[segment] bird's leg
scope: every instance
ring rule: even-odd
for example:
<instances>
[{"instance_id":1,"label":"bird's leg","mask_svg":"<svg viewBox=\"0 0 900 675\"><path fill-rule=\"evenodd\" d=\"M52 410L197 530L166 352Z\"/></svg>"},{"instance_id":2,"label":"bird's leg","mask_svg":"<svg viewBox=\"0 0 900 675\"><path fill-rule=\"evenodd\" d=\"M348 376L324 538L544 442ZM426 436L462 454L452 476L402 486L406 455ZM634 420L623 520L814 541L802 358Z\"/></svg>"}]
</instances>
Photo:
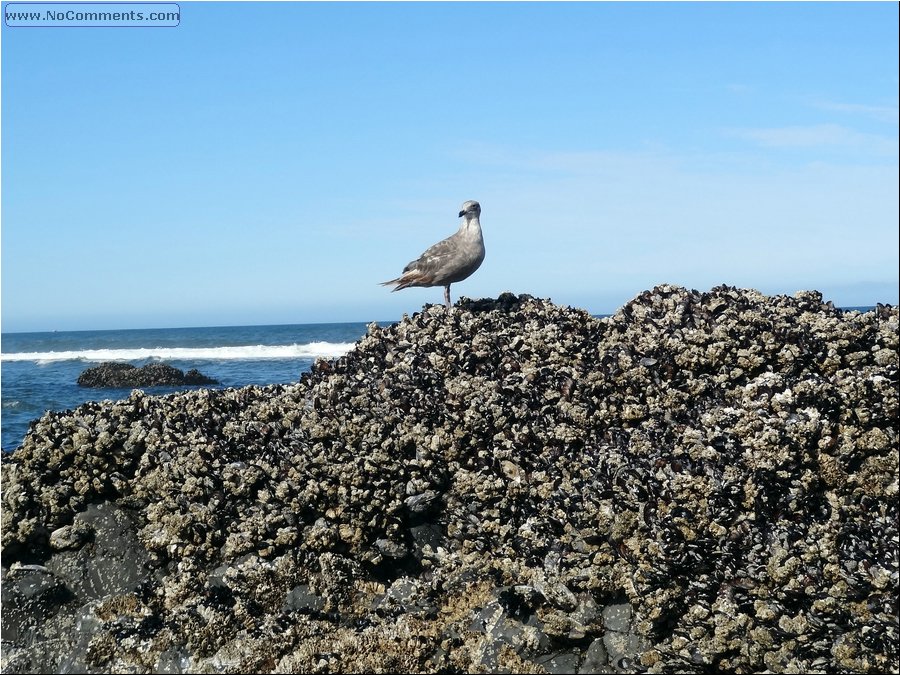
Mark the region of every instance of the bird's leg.
<instances>
[{"instance_id":1,"label":"bird's leg","mask_svg":"<svg viewBox=\"0 0 900 675\"><path fill-rule=\"evenodd\" d=\"M445 286L444 295L445 303L448 310L452 308L451 304L450 295L450 286L449 284Z\"/></svg>"}]
</instances>

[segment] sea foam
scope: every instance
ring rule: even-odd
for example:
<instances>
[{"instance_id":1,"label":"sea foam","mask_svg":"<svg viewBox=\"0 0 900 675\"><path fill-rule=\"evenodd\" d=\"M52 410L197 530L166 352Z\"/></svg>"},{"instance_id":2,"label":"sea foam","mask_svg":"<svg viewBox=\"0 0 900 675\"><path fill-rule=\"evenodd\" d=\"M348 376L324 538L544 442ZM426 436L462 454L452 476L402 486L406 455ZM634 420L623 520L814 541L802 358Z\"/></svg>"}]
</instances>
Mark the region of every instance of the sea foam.
<instances>
[{"instance_id":1,"label":"sea foam","mask_svg":"<svg viewBox=\"0 0 900 675\"><path fill-rule=\"evenodd\" d=\"M344 355L354 347L354 343L311 342L306 344L229 346L186 348L178 347L130 348L124 349L94 349L67 351L27 352L0 353L0 361L29 361L41 363L72 360L91 362L144 360L148 359L163 360L230 360L335 358Z\"/></svg>"}]
</instances>

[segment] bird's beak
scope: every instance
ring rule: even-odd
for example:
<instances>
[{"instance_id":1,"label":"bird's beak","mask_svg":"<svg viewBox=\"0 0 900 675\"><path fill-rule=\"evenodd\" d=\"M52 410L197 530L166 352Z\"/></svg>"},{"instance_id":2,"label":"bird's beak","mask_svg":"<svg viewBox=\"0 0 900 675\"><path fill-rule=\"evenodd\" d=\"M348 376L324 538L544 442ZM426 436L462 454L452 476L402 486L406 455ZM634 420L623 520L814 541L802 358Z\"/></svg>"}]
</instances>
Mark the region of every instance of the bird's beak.
<instances>
[{"instance_id":1,"label":"bird's beak","mask_svg":"<svg viewBox=\"0 0 900 675\"><path fill-rule=\"evenodd\" d=\"M466 212L461 210L458 215L458 217L462 217L465 213Z\"/></svg>"}]
</instances>

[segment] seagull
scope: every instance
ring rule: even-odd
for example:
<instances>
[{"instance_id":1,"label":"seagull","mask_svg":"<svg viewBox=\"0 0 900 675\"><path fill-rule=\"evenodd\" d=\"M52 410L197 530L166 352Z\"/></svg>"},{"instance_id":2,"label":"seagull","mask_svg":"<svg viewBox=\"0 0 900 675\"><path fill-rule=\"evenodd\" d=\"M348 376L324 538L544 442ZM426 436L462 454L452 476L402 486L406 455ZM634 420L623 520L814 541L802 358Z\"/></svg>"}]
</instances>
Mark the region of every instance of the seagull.
<instances>
[{"instance_id":1,"label":"seagull","mask_svg":"<svg viewBox=\"0 0 900 675\"><path fill-rule=\"evenodd\" d=\"M450 284L466 279L478 269L486 255L479 218L482 209L477 201L470 200L463 203L458 215L464 219L458 231L449 237L428 248L419 258L407 264L400 277L383 283L380 285L395 285L391 292L410 287L423 287L444 286L444 297L447 308L451 308L450 293Z\"/></svg>"}]
</instances>

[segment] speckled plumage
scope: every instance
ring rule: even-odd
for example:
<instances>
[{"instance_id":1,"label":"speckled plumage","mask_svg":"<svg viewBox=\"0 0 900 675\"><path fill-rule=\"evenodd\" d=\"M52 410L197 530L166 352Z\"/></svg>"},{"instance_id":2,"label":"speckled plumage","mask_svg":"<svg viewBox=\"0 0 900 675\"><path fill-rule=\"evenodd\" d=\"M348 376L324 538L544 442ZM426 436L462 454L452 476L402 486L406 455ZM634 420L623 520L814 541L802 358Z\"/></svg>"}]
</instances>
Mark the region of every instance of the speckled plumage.
<instances>
[{"instance_id":1,"label":"speckled plumage","mask_svg":"<svg viewBox=\"0 0 900 675\"><path fill-rule=\"evenodd\" d=\"M470 200L463 203L458 216L465 218L458 231L449 237L428 248L419 258L407 264L400 277L382 283L382 285L395 285L394 291L410 287L421 287L444 286L446 307L451 307L449 291L451 284L466 279L480 267L485 255L485 248L479 219L481 208L478 202Z\"/></svg>"}]
</instances>

